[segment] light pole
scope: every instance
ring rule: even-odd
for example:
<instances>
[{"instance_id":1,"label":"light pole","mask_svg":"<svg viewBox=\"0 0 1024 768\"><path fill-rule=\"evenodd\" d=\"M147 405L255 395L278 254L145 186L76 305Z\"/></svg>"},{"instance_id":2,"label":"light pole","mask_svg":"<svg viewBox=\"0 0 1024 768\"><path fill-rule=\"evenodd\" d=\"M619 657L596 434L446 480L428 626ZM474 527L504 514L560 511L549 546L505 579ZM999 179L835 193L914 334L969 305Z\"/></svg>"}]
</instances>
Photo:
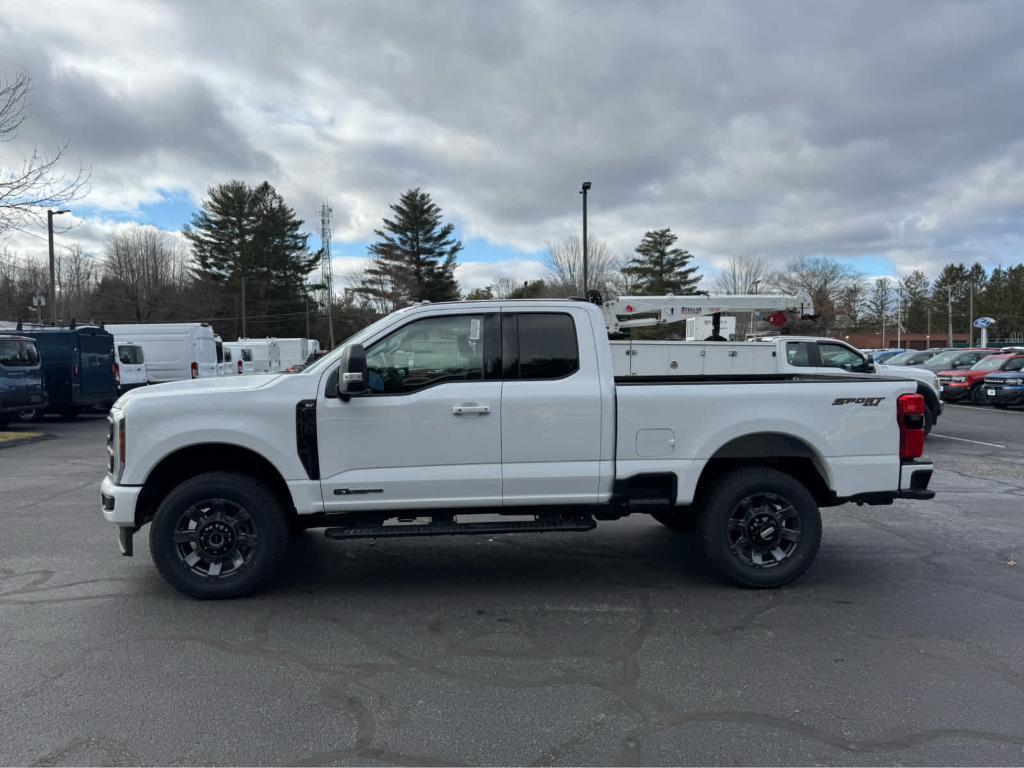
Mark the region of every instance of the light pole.
<instances>
[{"instance_id":1,"label":"light pole","mask_svg":"<svg viewBox=\"0 0 1024 768\"><path fill-rule=\"evenodd\" d=\"M50 295L51 314L52 324L56 327L57 320L55 284L55 263L53 233L53 216L60 215L71 212L68 210L47 210L48 241L49 249Z\"/></svg>"},{"instance_id":2,"label":"light pole","mask_svg":"<svg viewBox=\"0 0 1024 768\"><path fill-rule=\"evenodd\" d=\"M586 296L588 284L588 243L587 220L587 196L588 192L591 188L591 182L587 181L582 183L580 193L582 196L582 254L583 258L582 267L582 288L584 297Z\"/></svg>"},{"instance_id":3,"label":"light pole","mask_svg":"<svg viewBox=\"0 0 1024 768\"><path fill-rule=\"evenodd\" d=\"M952 286L947 288L948 294L947 312L948 316L948 345L951 350L954 346L953 337L952 302Z\"/></svg>"}]
</instances>

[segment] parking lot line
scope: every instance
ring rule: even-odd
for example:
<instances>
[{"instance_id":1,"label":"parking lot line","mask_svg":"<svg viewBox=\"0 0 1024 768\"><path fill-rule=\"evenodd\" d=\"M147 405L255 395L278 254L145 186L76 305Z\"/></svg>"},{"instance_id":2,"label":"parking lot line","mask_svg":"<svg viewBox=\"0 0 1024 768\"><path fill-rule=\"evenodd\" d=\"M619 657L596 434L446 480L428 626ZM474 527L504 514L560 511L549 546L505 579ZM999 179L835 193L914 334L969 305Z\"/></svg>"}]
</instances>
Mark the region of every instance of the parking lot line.
<instances>
[{"instance_id":1,"label":"parking lot line","mask_svg":"<svg viewBox=\"0 0 1024 768\"><path fill-rule=\"evenodd\" d=\"M932 432L928 437L935 437L971 443L999 448L1006 448L1006 446L998 444L951 436L943 435Z\"/></svg>"}]
</instances>

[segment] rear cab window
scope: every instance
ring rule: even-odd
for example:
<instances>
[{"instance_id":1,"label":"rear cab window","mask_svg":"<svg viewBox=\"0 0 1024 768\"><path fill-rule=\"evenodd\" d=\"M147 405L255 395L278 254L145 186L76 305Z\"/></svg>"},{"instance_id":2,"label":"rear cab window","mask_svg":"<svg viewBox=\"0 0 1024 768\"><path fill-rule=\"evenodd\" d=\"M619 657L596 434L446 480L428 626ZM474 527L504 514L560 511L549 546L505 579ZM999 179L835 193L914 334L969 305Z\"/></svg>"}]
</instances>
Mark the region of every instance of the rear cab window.
<instances>
[{"instance_id":1,"label":"rear cab window","mask_svg":"<svg viewBox=\"0 0 1024 768\"><path fill-rule=\"evenodd\" d=\"M24 364L22 358L21 348L18 339L0 339L0 364L7 366L20 366Z\"/></svg>"},{"instance_id":2,"label":"rear cab window","mask_svg":"<svg viewBox=\"0 0 1024 768\"><path fill-rule=\"evenodd\" d=\"M127 365L137 365L144 363L144 355L142 347L137 345L123 345L118 345L118 357L121 363Z\"/></svg>"},{"instance_id":3,"label":"rear cab window","mask_svg":"<svg viewBox=\"0 0 1024 768\"><path fill-rule=\"evenodd\" d=\"M504 379L539 380L549 380L565 378L579 370L580 365L576 326L572 316L566 313L547 312L503 314L502 319Z\"/></svg>"}]
</instances>

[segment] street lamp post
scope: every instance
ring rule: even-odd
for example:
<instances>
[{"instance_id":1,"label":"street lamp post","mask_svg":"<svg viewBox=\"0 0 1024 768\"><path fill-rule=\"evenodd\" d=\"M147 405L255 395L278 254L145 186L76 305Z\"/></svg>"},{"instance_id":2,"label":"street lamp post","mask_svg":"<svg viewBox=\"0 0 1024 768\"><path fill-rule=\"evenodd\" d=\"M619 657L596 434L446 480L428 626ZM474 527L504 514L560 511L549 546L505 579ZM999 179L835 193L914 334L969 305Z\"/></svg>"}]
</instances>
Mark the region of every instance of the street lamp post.
<instances>
[{"instance_id":1,"label":"street lamp post","mask_svg":"<svg viewBox=\"0 0 1024 768\"><path fill-rule=\"evenodd\" d=\"M582 197L582 285L583 295L586 296L588 285L588 242L587 219L587 196L588 192L591 188L591 182L586 181L582 183L580 193Z\"/></svg>"},{"instance_id":2,"label":"street lamp post","mask_svg":"<svg viewBox=\"0 0 1024 768\"><path fill-rule=\"evenodd\" d=\"M55 262L53 232L53 216L64 214L71 212L68 210L47 210L48 241L49 253L50 289L49 291L52 324L56 327L57 319L56 295L55 290Z\"/></svg>"}]
</instances>

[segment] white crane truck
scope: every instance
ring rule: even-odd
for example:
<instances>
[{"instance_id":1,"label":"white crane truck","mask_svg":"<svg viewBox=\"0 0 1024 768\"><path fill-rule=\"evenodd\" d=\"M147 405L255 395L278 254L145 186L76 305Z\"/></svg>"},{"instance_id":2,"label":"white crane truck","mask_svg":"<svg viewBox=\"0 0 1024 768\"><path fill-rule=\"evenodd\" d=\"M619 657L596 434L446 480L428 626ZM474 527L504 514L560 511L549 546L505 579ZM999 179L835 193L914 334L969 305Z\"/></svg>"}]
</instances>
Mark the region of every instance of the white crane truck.
<instances>
[{"instance_id":1,"label":"white crane truck","mask_svg":"<svg viewBox=\"0 0 1024 768\"><path fill-rule=\"evenodd\" d=\"M798 297L670 297L622 299L603 306L580 300L518 300L418 304L389 314L298 374L231 377L172 383L128 392L109 413L108 471L100 486L102 515L115 526L122 554L132 554L133 534L148 523L150 554L163 577L181 592L201 598L237 597L268 583L283 559L289 531L322 526L330 539L589 530L598 522L646 512L675 530L696 528L711 564L728 580L751 587L776 587L794 580L813 562L821 536L820 507L847 503L890 504L896 499L930 499L931 462L923 458L924 403L913 382L891 378L791 374L615 376L608 336L632 325L723 311L786 310L810 312L810 302Z\"/></svg>"}]
</instances>

